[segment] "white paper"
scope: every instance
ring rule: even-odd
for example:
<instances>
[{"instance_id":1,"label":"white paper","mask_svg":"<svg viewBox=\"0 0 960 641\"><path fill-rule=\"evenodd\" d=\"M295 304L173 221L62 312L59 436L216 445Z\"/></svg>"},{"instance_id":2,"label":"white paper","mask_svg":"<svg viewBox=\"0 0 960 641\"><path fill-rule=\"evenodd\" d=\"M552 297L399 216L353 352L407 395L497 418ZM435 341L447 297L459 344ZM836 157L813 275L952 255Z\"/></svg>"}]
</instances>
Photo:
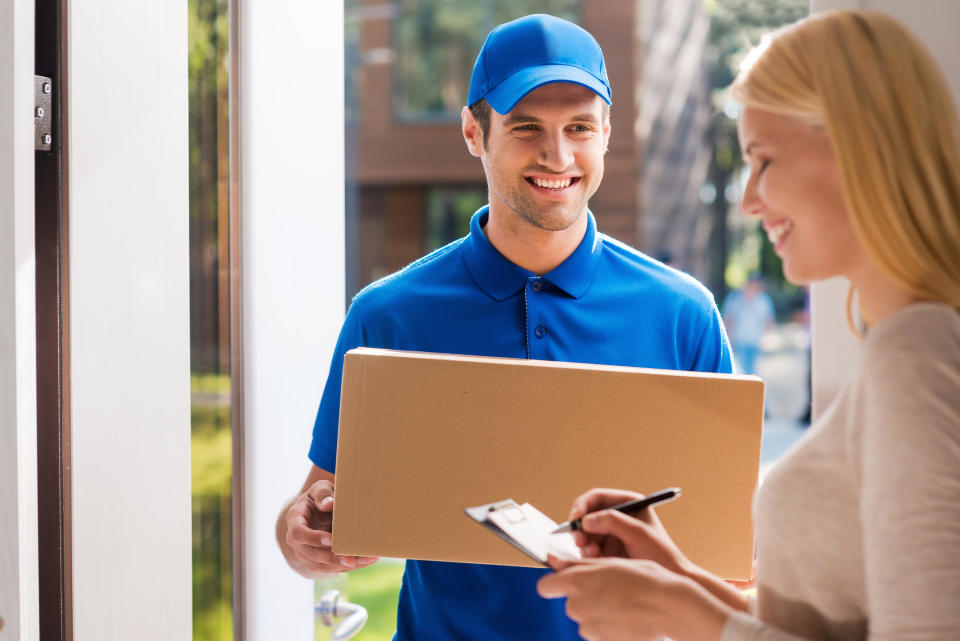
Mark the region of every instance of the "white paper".
<instances>
[{"instance_id":1,"label":"white paper","mask_svg":"<svg viewBox=\"0 0 960 641\"><path fill-rule=\"evenodd\" d=\"M548 553L565 560L581 558L580 550L576 545L570 532L551 534L558 527L557 523L528 503L514 507L504 508L489 512L487 518L517 542L528 550L542 562L546 561Z\"/></svg>"}]
</instances>

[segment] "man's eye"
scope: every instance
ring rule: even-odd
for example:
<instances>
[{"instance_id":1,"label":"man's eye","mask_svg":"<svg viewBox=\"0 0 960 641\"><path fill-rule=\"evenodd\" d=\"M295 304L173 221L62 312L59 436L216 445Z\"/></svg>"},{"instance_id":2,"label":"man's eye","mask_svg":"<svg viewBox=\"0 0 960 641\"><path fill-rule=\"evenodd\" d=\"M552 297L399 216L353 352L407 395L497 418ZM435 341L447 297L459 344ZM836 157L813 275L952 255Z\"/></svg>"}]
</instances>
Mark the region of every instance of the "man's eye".
<instances>
[{"instance_id":1,"label":"man's eye","mask_svg":"<svg viewBox=\"0 0 960 641\"><path fill-rule=\"evenodd\" d=\"M536 131L537 129L536 125L522 125L515 128L514 127L514 131L521 132L527 132Z\"/></svg>"},{"instance_id":2,"label":"man's eye","mask_svg":"<svg viewBox=\"0 0 960 641\"><path fill-rule=\"evenodd\" d=\"M763 173L770 164L772 162L770 159L766 159L761 162L757 172L759 174L758 175Z\"/></svg>"},{"instance_id":3,"label":"man's eye","mask_svg":"<svg viewBox=\"0 0 960 641\"><path fill-rule=\"evenodd\" d=\"M579 133L585 133L591 131L591 128L587 125L572 125L570 129L574 132Z\"/></svg>"}]
</instances>

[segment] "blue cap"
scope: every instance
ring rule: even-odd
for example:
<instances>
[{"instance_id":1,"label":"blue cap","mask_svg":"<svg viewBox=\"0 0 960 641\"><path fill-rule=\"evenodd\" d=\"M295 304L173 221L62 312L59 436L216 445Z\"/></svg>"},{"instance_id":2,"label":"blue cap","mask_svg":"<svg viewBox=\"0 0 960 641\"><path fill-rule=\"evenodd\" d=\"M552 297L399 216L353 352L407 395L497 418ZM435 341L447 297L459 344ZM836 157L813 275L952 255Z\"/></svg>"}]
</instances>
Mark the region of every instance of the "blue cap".
<instances>
[{"instance_id":1,"label":"blue cap","mask_svg":"<svg viewBox=\"0 0 960 641\"><path fill-rule=\"evenodd\" d=\"M474 64L467 105L472 105L483 97L497 113L506 114L527 94L542 85L558 82L568 82L582 85L594 91L609 104L612 96L602 51L593 36L577 25L550 15L534 14L500 25L489 34Z\"/></svg>"}]
</instances>

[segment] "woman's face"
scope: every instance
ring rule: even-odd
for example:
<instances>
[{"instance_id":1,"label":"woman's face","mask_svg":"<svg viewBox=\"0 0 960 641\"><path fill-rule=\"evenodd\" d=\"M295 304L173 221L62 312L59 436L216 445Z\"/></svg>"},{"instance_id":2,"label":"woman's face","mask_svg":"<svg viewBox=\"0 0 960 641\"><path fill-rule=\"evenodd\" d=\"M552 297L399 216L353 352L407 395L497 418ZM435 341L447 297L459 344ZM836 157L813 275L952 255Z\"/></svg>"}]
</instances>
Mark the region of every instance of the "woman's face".
<instances>
[{"instance_id":1,"label":"woman's face","mask_svg":"<svg viewBox=\"0 0 960 641\"><path fill-rule=\"evenodd\" d=\"M838 275L848 276L863 264L864 254L845 206L839 169L825 128L809 126L797 119L746 106L742 111L738 124L739 140L750 174L741 202L741 210L747 215L760 217L765 231L777 254L782 258L785 277L793 284L804 284Z\"/></svg>"}]
</instances>

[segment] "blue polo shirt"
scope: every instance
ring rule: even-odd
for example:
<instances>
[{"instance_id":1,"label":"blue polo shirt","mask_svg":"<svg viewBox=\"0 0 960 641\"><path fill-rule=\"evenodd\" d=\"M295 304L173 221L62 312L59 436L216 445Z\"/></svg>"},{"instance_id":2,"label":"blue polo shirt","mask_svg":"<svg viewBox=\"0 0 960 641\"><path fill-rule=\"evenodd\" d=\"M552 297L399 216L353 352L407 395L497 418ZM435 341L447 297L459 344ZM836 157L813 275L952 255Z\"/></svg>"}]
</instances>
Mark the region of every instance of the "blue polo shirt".
<instances>
[{"instance_id":1,"label":"blue polo shirt","mask_svg":"<svg viewBox=\"0 0 960 641\"><path fill-rule=\"evenodd\" d=\"M421 351L716 372L732 372L730 348L712 295L698 282L599 232L590 212L586 234L576 250L554 270L540 277L510 262L490 244L482 229L489 214L485 206L472 217L469 234L367 287L355 297L342 327L314 428L310 458L318 467L335 473L341 375L344 352L359 346ZM535 583L547 570L408 560L401 589L395 638L399 641L518 640L578 640L577 627L565 616L563 599L545 600L536 593Z\"/></svg>"}]
</instances>

